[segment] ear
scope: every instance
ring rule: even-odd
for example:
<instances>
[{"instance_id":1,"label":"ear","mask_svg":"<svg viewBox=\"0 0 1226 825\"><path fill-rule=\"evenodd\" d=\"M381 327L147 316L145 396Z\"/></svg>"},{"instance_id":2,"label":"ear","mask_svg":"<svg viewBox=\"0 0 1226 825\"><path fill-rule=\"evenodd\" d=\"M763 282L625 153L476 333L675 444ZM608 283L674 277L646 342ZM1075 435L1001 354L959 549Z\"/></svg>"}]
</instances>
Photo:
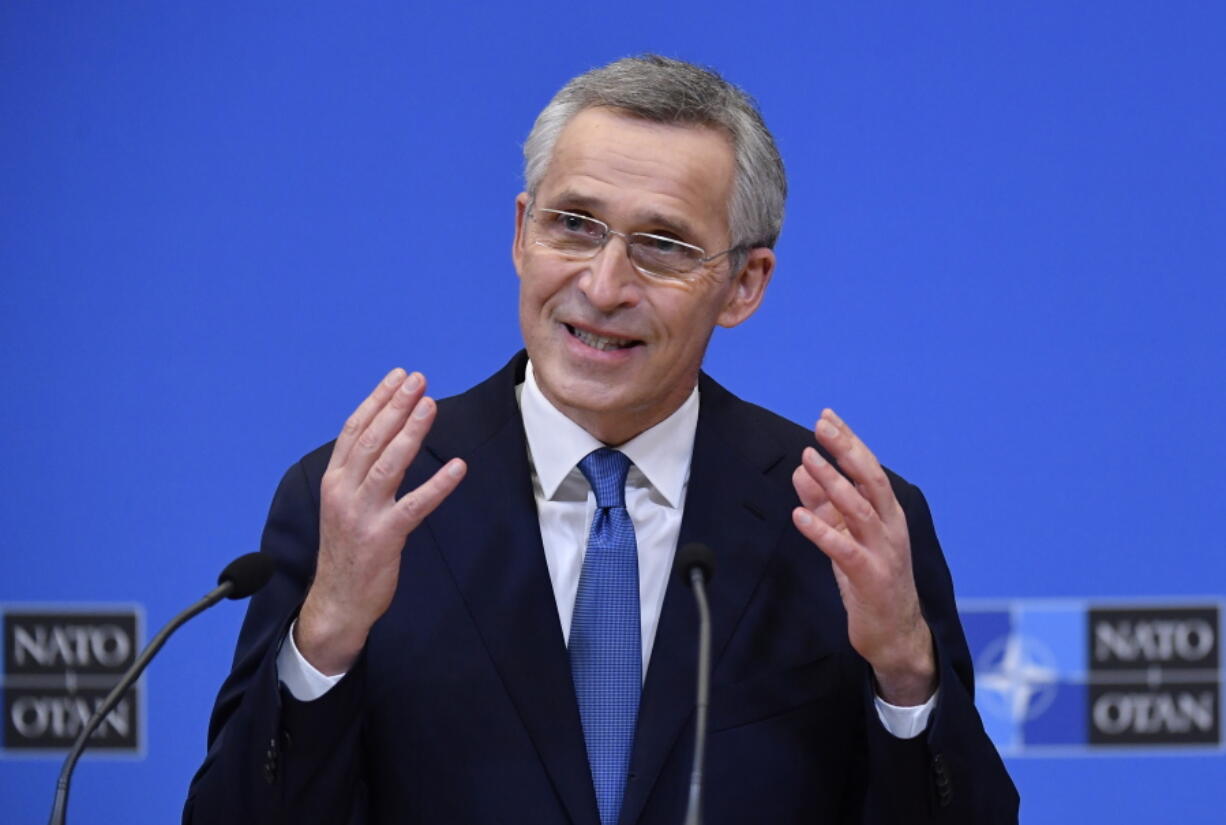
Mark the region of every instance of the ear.
<instances>
[{"instance_id":1,"label":"ear","mask_svg":"<svg viewBox=\"0 0 1226 825\"><path fill-rule=\"evenodd\" d=\"M515 209L516 213L512 257L517 274L522 275L522 268L523 246L526 230L525 222L529 197L528 193L522 191L515 199Z\"/></svg>"},{"instance_id":2,"label":"ear","mask_svg":"<svg viewBox=\"0 0 1226 825\"><path fill-rule=\"evenodd\" d=\"M757 247L748 251L745 263L735 278L726 302L717 319L717 324L726 328L738 325L750 317L760 305L774 270L776 259L772 249L764 247Z\"/></svg>"}]
</instances>

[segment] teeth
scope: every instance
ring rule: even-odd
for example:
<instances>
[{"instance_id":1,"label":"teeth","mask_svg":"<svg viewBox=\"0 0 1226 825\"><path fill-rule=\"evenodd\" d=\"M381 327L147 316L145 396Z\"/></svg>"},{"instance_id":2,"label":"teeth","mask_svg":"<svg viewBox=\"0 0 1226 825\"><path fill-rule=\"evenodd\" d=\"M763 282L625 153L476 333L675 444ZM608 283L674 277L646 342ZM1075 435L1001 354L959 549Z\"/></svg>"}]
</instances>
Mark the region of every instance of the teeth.
<instances>
[{"instance_id":1,"label":"teeth","mask_svg":"<svg viewBox=\"0 0 1226 825\"><path fill-rule=\"evenodd\" d=\"M574 327L568 326L568 328L574 336L590 347L603 351L608 351L627 347L631 346L633 342L628 340L604 337L590 333Z\"/></svg>"}]
</instances>

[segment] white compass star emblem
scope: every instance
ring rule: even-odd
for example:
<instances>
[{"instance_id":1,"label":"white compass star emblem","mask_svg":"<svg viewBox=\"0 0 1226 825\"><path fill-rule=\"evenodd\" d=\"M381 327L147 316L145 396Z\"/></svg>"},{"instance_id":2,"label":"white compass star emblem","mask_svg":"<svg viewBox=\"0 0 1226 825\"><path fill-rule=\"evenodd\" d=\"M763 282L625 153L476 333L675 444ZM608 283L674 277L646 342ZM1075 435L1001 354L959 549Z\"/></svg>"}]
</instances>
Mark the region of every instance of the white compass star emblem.
<instances>
[{"instance_id":1,"label":"white compass star emblem","mask_svg":"<svg viewBox=\"0 0 1226 825\"><path fill-rule=\"evenodd\" d=\"M1039 716L1050 706L1057 692L1058 672L1054 655L1047 647L1035 639L1017 634L1011 634L994 641L986 647L976 663L977 683L985 707L996 715L1019 723Z\"/></svg>"}]
</instances>

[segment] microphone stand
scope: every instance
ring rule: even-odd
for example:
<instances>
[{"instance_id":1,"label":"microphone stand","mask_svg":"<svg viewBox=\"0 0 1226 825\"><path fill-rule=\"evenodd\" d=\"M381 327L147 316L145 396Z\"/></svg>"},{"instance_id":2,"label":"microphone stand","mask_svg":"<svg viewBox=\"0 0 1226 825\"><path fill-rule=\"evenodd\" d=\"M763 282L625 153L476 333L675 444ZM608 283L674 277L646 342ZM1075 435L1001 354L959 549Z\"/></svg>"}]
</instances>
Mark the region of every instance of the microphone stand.
<instances>
[{"instance_id":1,"label":"microphone stand","mask_svg":"<svg viewBox=\"0 0 1226 825\"><path fill-rule=\"evenodd\" d=\"M68 794L73 771L86 745L88 738L98 727L106 716L119 702L128 689L140 676L156 653L160 650L172 633L187 621L229 595L236 587L234 580L226 579L201 599L173 618L151 641L79 732L64 762L58 779L55 797L49 821L50 825L64 825L66 814Z\"/></svg>"},{"instance_id":2,"label":"microphone stand","mask_svg":"<svg viewBox=\"0 0 1226 825\"><path fill-rule=\"evenodd\" d=\"M709 696L711 644L711 626L709 606L705 586L704 570L695 565L689 572L690 583L694 592L699 614L699 644L697 678L697 697L695 721L695 743L688 804L685 825L702 825L701 804Z\"/></svg>"}]
</instances>

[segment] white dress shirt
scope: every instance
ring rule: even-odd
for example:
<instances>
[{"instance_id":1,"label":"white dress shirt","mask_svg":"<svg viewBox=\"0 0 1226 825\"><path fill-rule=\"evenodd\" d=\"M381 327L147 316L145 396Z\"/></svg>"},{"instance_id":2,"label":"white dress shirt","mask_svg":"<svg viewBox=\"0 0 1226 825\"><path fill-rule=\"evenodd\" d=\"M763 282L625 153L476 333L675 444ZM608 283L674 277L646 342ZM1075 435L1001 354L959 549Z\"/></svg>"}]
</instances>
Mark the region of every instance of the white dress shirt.
<instances>
[{"instance_id":1,"label":"white dress shirt","mask_svg":"<svg viewBox=\"0 0 1226 825\"><path fill-rule=\"evenodd\" d=\"M590 528L596 509L594 493L577 465L591 451L606 446L558 410L542 394L529 361L525 381L517 390L525 431L543 545L564 639L568 641L572 614ZM639 566L642 673L646 676L680 530L698 418L699 396L697 387L671 416L616 448L632 460L626 483L625 503L635 529ZM344 675L326 676L315 669L297 650L291 630L277 657L278 677L296 699L307 702L325 694ZM877 712L886 728L895 736L908 739L923 731L936 700L935 694L926 704L913 707L896 707L876 698Z\"/></svg>"}]
</instances>

